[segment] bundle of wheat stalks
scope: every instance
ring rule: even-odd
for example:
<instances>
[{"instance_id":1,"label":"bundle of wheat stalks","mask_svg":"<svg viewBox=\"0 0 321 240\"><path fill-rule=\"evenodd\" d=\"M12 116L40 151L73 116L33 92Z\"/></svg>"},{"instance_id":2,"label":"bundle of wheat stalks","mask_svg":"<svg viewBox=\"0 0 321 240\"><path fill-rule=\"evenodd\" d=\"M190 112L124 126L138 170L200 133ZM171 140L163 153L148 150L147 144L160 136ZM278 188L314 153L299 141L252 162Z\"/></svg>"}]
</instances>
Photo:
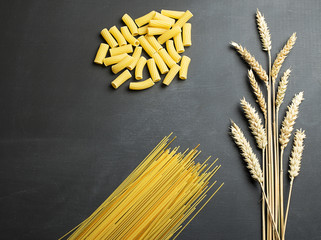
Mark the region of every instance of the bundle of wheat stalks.
<instances>
[{"instance_id":1,"label":"bundle of wheat stalks","mask_svg":"<svg viewBox=\"0 0 321 240\"><path fill-rule=\"evenodd\" d=\"M267 52L269 60L269 69L268 74L254 57L250 54L248 50L237 43L233 42L231 44L251 68L248 72L249 81L257 100L256 100L262 112L264 119L264 126L259 114L252 105L243 98L241 101L241 105L248 120L250 129L256 141L258 147L262 152L262 170L258 159L244 135L241 129L232 121L231 126L231 135L240 149L252 177L259 182L262 192L262 239L285 239L285 232L294 178L298 176L301 163L305 133L303 130L296 130L294 137L294 141L289 163L289 168L290 188L287 202L286 211L284 208L284 179L283 160L284 150L289 142L293 128L299 112L299 106L303 100L303 92L296 94L288 107L279 134L278 123L279 110L285 95L291 70L287 69L280 78L279 84L276 92L275 87L281 67L285 59L294 45L296 40L296 33L293 33L281 51L278 54L272 66L271 59L271 36L264 17L258 9L256 15L258 29L261 39L263 50ZM265 83L267 96L265 98L253 73Z\"/></svg>"}]
</instances>

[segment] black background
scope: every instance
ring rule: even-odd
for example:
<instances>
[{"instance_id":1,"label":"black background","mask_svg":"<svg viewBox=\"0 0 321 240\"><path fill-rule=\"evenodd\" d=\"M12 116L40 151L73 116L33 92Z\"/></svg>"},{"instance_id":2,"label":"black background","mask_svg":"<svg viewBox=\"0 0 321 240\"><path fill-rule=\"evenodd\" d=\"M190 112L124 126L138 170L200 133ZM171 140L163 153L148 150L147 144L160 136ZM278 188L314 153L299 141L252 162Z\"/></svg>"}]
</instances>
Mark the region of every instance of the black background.
<instances>
[{"instance_id":1,"label":"black background","mask_svg":"<svg viewBox=\"0 0 321 240\"><path fill-rule=\"evenodd\" d=\"M1 61L0 104L1 108L0 125L0 190L0 217L1 239L57 239L87 217L108 196L163 137L173 131L178 137L174 145L179 145L183 148L193 147L200 142L202 152L200 160L212 155L219 158L223 167L215 178L220 182L225 182L225 186L181 235L179 239L260 239L261 232L260 217L260 191L257 183L252 181L236 147L228 134L229 118L235 120L243 129L254 146L239 106L239 100L244 96L254 104L254 99L247 80L247 67L229 46L229 42L233 40L247 47L266 68L267 58L261 47L255 24L255 12L258 7L265 15L272 34L272 58L279 51L292 33L297 32L298 40L281 71L291 66L292 72L285 101L281 108L281 119L288 104L295 93L304 90L305 98L295 127L306 129L307 137L301 172L295 181L287 231L287 239L321 239L320 192L321 59L320 6L319 0L310 1L292 0L254 1L171 1L86 1L82 0L52 1L2 1L0 3L0 47ZM99 35L101 28L122 25L121 18L124 12L136 18L152 10L162 9L191 10L195 16L191 19L193 45L184 53L192 58L188 78L185 82L177 79L168 87L162 87L160 82L147 91L133 92L128 90L128 82L115 91L109 84L115 77L109 69L92 64L99 43L104 41ZM288 159L291 143L285 152Z\"/></svg>"}]
</instances>

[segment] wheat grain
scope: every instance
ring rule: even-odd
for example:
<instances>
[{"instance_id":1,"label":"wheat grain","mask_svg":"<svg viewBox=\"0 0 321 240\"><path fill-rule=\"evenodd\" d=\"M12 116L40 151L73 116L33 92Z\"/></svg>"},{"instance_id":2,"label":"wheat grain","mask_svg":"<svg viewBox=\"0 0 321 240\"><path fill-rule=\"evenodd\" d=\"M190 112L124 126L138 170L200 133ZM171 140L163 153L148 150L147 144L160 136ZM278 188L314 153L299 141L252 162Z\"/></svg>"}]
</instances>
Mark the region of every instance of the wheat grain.
<instances>
[{"instance_id":1,"label":"wheat grain","mask_svg":"<svg viewBox=\"0 0 321 240\"><path fill-rule=\"evenodd\" d=\"M306 136L304 131L301 128L300 130L296 130L296 132L294 138L294 142L291 154L289 167L290 167L289 173L290 177L291 180L298 176L300 169L303 150L304 149L303 142Z\"/></svg>"},{"instance_id":2,"label":"wheat grain","mask_svg":"<svg viewBox=\"0 0 321 240\"><path fill-rule=\"evenodd\" d=\"M299 112L299 106L300 104L303 100L303 92L298 93L300 94L296 94L292 101L290 106L288 106L288 110L286 113L286 115L282 123L282 127L280 133L279 141L281 146L281 150L285 148L289 141L290 136L293 129L294 124Z\"/></svg>"},{"instance_id":3,"label":"wheat grain","mask_svg":"<svg viewBox=\"0 0 321 240\"><path fill-rule=\"evenodd\" d=\"M258 103L263 114L265 119L266 119L267 115L266 104L264 96L257 82L253 73L252 69L248 70L248 75L250 82L252 88L254 93L257 98L256 102Z\"/></svg>"},{"instance_id":4,"label":"wheat grain","mask_svg":"<svg viewBox=\"0 0 321 240\"><path fill-rule=\"evenodd\" d=\"M249 122L249 127L252 132L252 133L256 140L257 144L260 149L265 149L265 148L267 144L267 139L265 130L263 126L260 118L258 114L254 108L243 98L241 101L241 105L245 113L245 115Z\"/></svg>"},{"instance_id":5,"label":"wheat grain","mask_svg":"<svg viewBox=\"0 0 321 240\"><path fill-rule=\"evenodd\" d=\"M263 68L258 62L250 53L246 48L244 48L240 45L234 42L231 42L231 44L238 52L242 57L257 74L265 83L267 86L268 84L268 76L266 72Z\"/></svg>"},{"instance_id":6,"label":"wheat grain","mask_svg":"<svg viewBox=\"0 0 321 240\"><path fill-rule=\"evenodd\" d=\"M263 182L263 174L258 160L251 147L249 143L246 139L241 129L232 121L231 122L231 133L233 138L235 142L241 150L241 154L244 158L245 162L247 163L247 167L250 171L252 178L256 180L260 183L262 184Z\"/></svg>"},{"instance_id":7,"label":"wheat grain","mask_svg":"<svg viewBox=\"0 0 321 240\"><path fill-rule=\"evenodd\" d=\"M259 33L261 38L262 46L264 51L270 51L271 49L271 35L264 17L258 9L257 8L256 16Z\"/></svg>"},{"instance_id":8,"label":"wheat grain","mask_svg":"<svg viewBox=\"0 0 321 240\"><path fill-rule=\"evenodd\" d=\"M284 98L288 83L288 79L290 75L291 71L290 69L287 69L284 73L280 80L277 92L276 101L276 108L278 111L280 106L283 102Z\"/></svg>"},{"instance_id":9,"label":"wheat grain","mask_svg":"<svg viewBox=\"0 0 321 240\"><path fill-rule=\"evenodd\" d=\"M297 37L296 38L296 33L293 33L283 48L278 54L273 64L271 73L272 79L272 81L275 81L277 77L281 67L285 59L294 45L296 41Z\"/></svg>"}]
</instances>

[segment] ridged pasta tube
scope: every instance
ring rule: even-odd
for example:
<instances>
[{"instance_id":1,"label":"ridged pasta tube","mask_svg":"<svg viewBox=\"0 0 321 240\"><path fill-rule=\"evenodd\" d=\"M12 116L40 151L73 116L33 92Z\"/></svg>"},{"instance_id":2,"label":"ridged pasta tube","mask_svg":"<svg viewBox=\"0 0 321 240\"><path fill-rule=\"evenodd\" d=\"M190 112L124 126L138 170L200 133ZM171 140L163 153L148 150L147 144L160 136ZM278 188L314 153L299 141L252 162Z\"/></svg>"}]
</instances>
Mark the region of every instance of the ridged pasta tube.
<instances>
[{"instance_id":1,"label":"ridged pasta tube","mask_svg":"<svg viewBox=\"0 0 321 240\"><path fill-rule=\"evenodd\" d=\"M105 59L106 56L108 51L109 45L104 43L101 43L97 52L96 56L94 60L94 62L98 64L102 64L104 59Z\"/></svg>"},{"instance_id":2,"label":"ridged pasta tube","mask_svg":"<svg viewBox=\"0 0 321 240\"><path fill-rule=\"evenodd\" d=\"M183 80L187 79L188 68L191 61L191 59L187 56L183 56L182 59L180 67L181 66L179 73L179 78Z\"/></svg>"},{"instance_id":3,"label":"ridged pasta tube","mask_svg":"<svg viewBox=\"0 0 321 240\"><path fill-rule=\"evenodd\" d=\"M125 53L129 53L133 52L133 49L131 44L128 44L120 47L112 48L110 50L110 55L113 56Z\"/></svg>"},{"instance_id":4,"label":"ridged pasta tube","mask_svg":"<svg viewBox=\"0 0 321 240\"><path fill-rule=\"evenodd\" d=\"M168 72L169 70L166 65L165 63L159 54L157 52L153 54L153 59L154 59L157 66L161 73L162 74L164 74Z\"/></svg>"},{"instance_id":5,"label":"ridged pasta tube","mask_svg":"<svg viewBox=\"0 0 321 240\"><path fill-rule=\"evenodd\" d=\"M146 35L145 37L146 39L155 50L157 51L163 48L159 43L155 37L151 35Z\"/></svg>"},{"instance_id":6,"label":"ridged pasta tube","mask_svg":"<svg viewBox=\"0 0 321 240\"><path fill-rule=\"evenodd\" d=\"M181 60L181 56L177 53L176 49L175 49L173 40L170 40L166 41L166 47L167 51L173 60L177 63Z\"/></svg>"},{"instance_id":7,"label":"ridged pasta tube","mask_svg":"<svg viewBox=\"0 0 321 240\"><path fill-rule=\"evenodd\" d=\"M128 66L129 64L135 59L131 56L128 55L119 62L111 67L112 68L112 72L115 74L116 74Z\"/></svg>"},{"instance_id":8,"label":"ridged pasta tube","mask_svg":"<svg viewBox=\"0 0 321 240\"><path fill-rule=\"evenodd\" d=\"M171 24L165 21L161 20L150 20L149 25L150 27L161 28L169 29L171 26Z\"/></svg>"},{"instance_id":9,"label":"ridged pasta tube","mask_svg":"<svg viewBox=\"0 0 321 240\"><path fill-rule=\"evenodd\" d=\"M131 82L129 86L129 89L134 90L143 90L151 87L155 84L151 78L146 79L148 80L137 82Z\"/></svg>"},{"instance_id":10,"label":"ridged pasta tube","mask_svg":"<svg viewBox=\"0 0 321 240\"><path fill-rule=\"evenodd\" d=\"M135 19L136 24L140 27L148 23L149 23L150 20L154 17L156 13L155 11L151 11L151 12L139 18Z\"/></svg>"},{"instance_id":11,"label":"ridged pasta tube","mask_svg":"<svg viewBox=\"0 0 321 240\"><path fill-rule=\"evenodd\" d=\"M166 10L161 10L161 14L168 17L172 18L177 19L181 18L185 12L184 11L180 11Z\"/></svg>"},{"instance_id":12,"label":"ridged pasta tube","mask_svg":"<svg viewBox=\"0 0 321 240\"><path fill-rule=\"evenodd\" d=\"M126 40L125 39L121 33L116 26L112 26L109 30L109 31L114 37L118 43L119 46L123 46L127 44Z\"/></svg>"},{"instance_id":13,"label":"ridged pasta tube","mask_svg":"<svg viewBox=\"0 0 321 240\"><path fill-rule=\"evenodd\" d=\"M138 31L139 35L144 35L148 33L147 28L148 30L148 25L138 28Z\"/></svg>"},{"instance_id":14,"label":"ridged pasta tube","mask_svg":"<svg viewBox=\"0 0 321 240\"><path fill-rule=\"evenodd\" d=\"M147 30L147 34L150 35L160 35L168 31L168 29L162 28L150 27L148 26Z\"/></svg>"},{"instance_id":15,"label":"ridged pasta tube","mask_svg":"<svg viewBox=\"0 0 321 240\"><path fill-rule=\"evenodd\" d=\"M122 19L125 24L126 24L130 31L133 36L137 36L138 34L138 29L135 23L131 17L127 14L127 13L123 15Z\"/></svg>"},{"instance_id":16,"label":"ridged pasta tube","mask_svg":"<svg viewBox=\"0 0 321 240\"><path fill-rule=\"evenodd\" d=\"M127 69L119 75L115 80L111 82L111 85L116 89L126 81L132 76L130 72Z\"/></svg>"},{"instance_id":17,"label":"ridged pasta tube","mask_svg":"<svg viewBox=\"0 0 321 240\"><path fill-rule=\"evenodd\" d=\"M183 45L181 33L177 34L176 36L174 36L173 40L174 38L175 48L176 46L176 51L179 53L183 53L185 50Z\"/></svg>"},{"instance_id":18,"label":"ridged pasta tube","mask_svg":"<svg viewBox=\"0 0 321 240\"><path fill-rule=\"evenodd\" d=\"M145 57L141 56L138 61L135 69L135 79L137 80L141 80L143 77L143 70L145 65L147 61Z\"/></svg>"},{"instance_id":19,"label":"ridged pasta tube","mask_svg":"<svg viewBox=\"0 0 321 240\"><path fill-rule=\"evenodd\" d=\"M161 78L158 72L155 61L153 58L151 58L147 60L147 66L151 77L154 82L157 82L161 80Z\"/></svg>"},{"instance_id":20,"label":"ridged pasta tube","mask_svg":"<svg viewBox=\"0 0 321 240\"><path fill-rule=\"evenodd\" d=\"M171 38L181 33L181 28L176 26L177 27L174 27L170 30L167 31L160 36L157 38L159 39L157 39L160 44L163 44L164 43Z\"/></svg>"},{"instance_id":21,"label":"ridged pasta tube","mask_svg":"<svg viewBox=\"0 0 321 240\"><path fill-rule=\"evenodd\" d=\"M132 55L132 56L134 59L127 68L130 70L133 70L135 67L141 55L142 51L142 47L137 46L135 49L133 54Z\"/></svg>"},{"instance_id":22,"label":"ridged pasta tube","mask_svg":"<svg viewBox=\"0 0 321 240\"><path fill-rule=\"evenodd\" d=\"M172 81L179 71L181 67L179 65L175 64L176 65L173 65L171 69L169 71L165 77L163 81L163 85L164 84L168 86Z\"/></svg>"},{"instance_id":23,"label":"ridged pasta tube","mask_svg":"<svg viewBox=\"0 0 321 240\"><path fill-rule=\"evenodd\" d=\"M122 53L124 54L117 55L112 57L108 57L103 60L105 66L107 66L115 64L119 62L127 56L129 55L126 53Z\"/></svg>"},{"instance_id":24,"label":"ridged pasta tube","mask_svg":"<svg viewBox=\"0 0 321 240\"><path fill-rule=\"evenodd\" d=\"M123 26L122 28L121 26L121 32L124 37L127 41L128 42L132 45L134 46L138 46L139 45L139 41L131 34L127 26Z\"/></svg>"},{"instance_id":25,"label":"ridged pasta tube","mask_svg":"<svg viewBox=\"0 0 321 240\"><path fill-rule=\"evenodd\" d=\"M157 12L156 13L153 19L158 20L160 20L168 22L170 25L171 26L173 26L175 23L175 19L169 17L164 15Z\"/></svg>"},{"instance_id":26,"label":"ridged pasta tube","mask_svg":"<svg viewBox=\"0 0 321 240\"><path fill-rule=\"evenodd\" d=\"M191 23L185 23L183 26L182 32L183 38L183 46L190 46L192 45L191 36Z\"/></svg>"},{"instance_id":27,"label":"ridged pasta tube","mask_svg":"<svg viewBox=\"0 0 321 240\"><path fill-rule=\"evenodd\" d=\"M145 37L144 36L140 36L138 39L140 43L140 44L149 56L152 57L153 55L156 51L149 43Z\"/></svg>"},{"instance_id":28,"label":"ridged pasta tube","mask_svg":"<svg viewBox=\"0 0 321 240\"><path fill-rule=\"evenodd\" d=\"M102 37L103 37L110 47L113 48L118 46L118 44L114 38L105 27L101 32Z\"/></svg>"},{"instance_id":29,"label":"ridged pasta tube","mask_svg":"<svg viewBox=\"0 0 321 240\"><path fill-rule=\"evenodd\" d=\"M175 62L170 56L164 48L163 48L157 52L159 53L159 54L162 58L168 67L170 68L177 63L175 63Z\"/></svg>"},{"instance_id":30,"label":"ridged pasta tube","mask_svg":"<svg viewBox=\"0 0 321 240\"><path fill-rule=\"evenodd\" d=\"M181 28L183 27L183 26L193 15L188 9L176 22L173 26L173 28L177 26Z\"/></svg>"}]
</instances>

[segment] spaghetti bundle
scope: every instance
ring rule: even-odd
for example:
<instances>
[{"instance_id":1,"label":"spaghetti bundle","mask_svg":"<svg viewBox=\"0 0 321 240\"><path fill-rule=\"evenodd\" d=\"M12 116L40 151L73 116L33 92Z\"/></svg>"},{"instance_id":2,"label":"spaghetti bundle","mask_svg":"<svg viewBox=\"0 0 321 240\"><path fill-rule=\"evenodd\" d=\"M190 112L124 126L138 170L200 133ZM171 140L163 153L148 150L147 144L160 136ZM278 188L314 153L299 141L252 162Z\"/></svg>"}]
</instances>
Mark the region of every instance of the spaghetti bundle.
<instances>
[{"instance_id":1,"label":"spaghetti bundle","mask_svg":"<svg viewBox=\"0 0 321 240\"><path fill-rule=\"evenodd\" d=\"M179 146L172 149L167 148L175 138L171 140L169 135L162 140L151 152L121 184L98 208L92 215L64 236L70 234L69 239L165 239L176 238L183 230L211 199L221 187L223 184L218 187L210 196L206 196L216 182L210 183L210 180L221 166L214 166L216 161L210 164L208 162L209 158L201 164L194 161L200 153L197 149L187 150L182 153L178 152Z\"/></svg>"}]
</instances>

